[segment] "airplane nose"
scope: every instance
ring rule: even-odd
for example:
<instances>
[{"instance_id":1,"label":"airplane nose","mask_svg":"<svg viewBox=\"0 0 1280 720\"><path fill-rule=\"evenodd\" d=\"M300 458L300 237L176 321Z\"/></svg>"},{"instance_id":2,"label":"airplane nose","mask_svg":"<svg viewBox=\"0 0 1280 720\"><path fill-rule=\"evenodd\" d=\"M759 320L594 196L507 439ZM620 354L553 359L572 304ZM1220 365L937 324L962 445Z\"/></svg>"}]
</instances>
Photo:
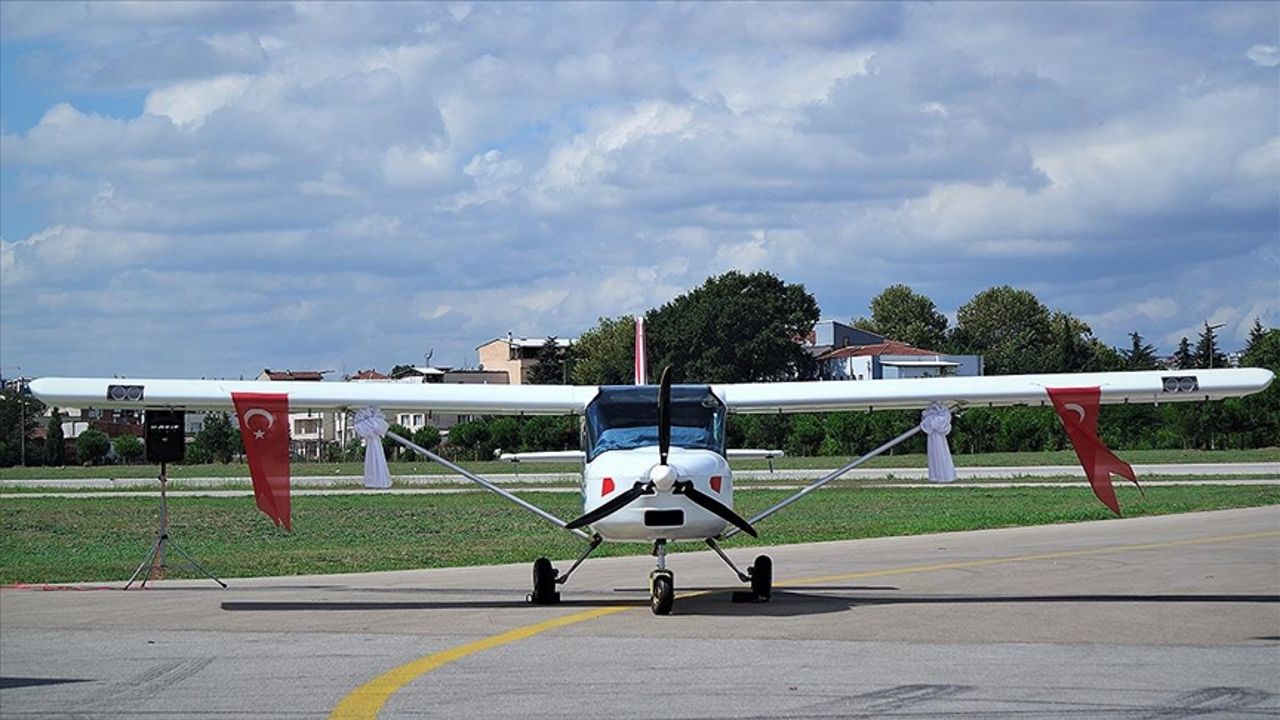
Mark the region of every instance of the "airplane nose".
<instances>
[{"instance_id":1,"label":"airplane nose","mask_svg":"<svg viewBox=\"0 0 1280 720\"><path fill-rule=\"evenodd\" d=\"M649 477L650 481L656 489L662 492L669 492L674 485L677 478L677 474L675 468L669 465L660 465L653 466L649 473Z\"/></svg>"}]
</instances>

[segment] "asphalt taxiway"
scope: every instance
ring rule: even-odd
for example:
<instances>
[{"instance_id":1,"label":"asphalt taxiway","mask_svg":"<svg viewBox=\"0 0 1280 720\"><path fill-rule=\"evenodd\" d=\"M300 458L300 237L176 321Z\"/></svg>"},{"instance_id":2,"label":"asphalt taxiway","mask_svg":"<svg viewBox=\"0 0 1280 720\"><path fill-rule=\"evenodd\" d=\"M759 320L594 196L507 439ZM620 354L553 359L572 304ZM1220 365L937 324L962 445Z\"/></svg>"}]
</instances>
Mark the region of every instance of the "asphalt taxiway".
<instances>
[{"instance_id":1,"label":"asphalt taxiway","mask_svg":"<svg viewBox=\"0 0 1280 720\"><path fill-rule=\"evenodd\" d=\"M208 581L162 581L141 592L98 584L58 590L0 589L0 717L521 717L711 718L960 717L1280 717L1280 507L1272 507L1039 527L770 547L778 588L769 604L732 603L728 591L738 587L717 557L706 552L671 555L679 597L672 617L653 617L647 606L648 557L591 560L574 575L557 607L528 606L529 565L305 577L233 579L226 591ZM730 549L735 560L746 565L760 549Z\"/></svg>"}]
</instances>

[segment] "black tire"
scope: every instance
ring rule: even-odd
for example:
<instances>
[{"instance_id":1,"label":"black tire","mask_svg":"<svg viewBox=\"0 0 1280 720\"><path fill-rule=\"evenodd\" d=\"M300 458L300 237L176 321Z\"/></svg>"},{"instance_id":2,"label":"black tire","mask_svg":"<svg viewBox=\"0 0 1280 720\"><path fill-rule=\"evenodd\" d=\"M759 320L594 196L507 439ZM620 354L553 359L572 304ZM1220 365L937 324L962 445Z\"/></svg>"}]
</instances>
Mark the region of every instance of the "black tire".
<instances>
[{"instance_id":1,"label":"black tire","mask_svg":"<svg viewBox=\"0 0 1280 720\"><path fill-rule=\"evenodd\" d=\"M751 590L757 601L766 602L771 598L772 584L772 562L770 556L762 555L756 558L751 569Z\"/></svg>"},{"instance_id":2,"label":"black tire","mask_svg":"<svg viewBox=\"0 0 1280 720\"><path fill-rule=\"evenodd\" d=\"M653 577L652 584L651 609L655 615L670 615L674 602L674 587L673 578L670 574L660 573Z\"/></svg>"},{"instance_id":3,"label":"black tire","mask_svg":"<svg viewBox=\"0 0 1280 720\"><path fill-rule=\"evenodd\" d=\"M552 566L550 560L544 557L540 557L533 563L533 591L529 599L534 604L548 605L557 603L560 598L559 594L556 590L556 580L557 572Z\"/></svg>"}]
</instances>

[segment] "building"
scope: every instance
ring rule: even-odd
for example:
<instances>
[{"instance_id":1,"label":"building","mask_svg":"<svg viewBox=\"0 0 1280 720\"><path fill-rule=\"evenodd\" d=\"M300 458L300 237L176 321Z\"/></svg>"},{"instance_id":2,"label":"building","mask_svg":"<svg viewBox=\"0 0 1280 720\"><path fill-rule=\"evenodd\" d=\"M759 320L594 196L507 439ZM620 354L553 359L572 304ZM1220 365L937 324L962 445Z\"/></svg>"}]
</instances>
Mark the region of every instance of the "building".
<instances>
[{"instance_id":1,"label":"building","mask_svg":"<svg viewBox=\"0 0 1280 720\"><path fill-rule=\"evenodd\" d=\"M818 362L820 380L858 380L958 376L978 376L983 374L983 359L977 355L952 355L921 348L833 320L826 320L816 324L803 344Z\"/></svg>"},{"instance_id":2,"label":"building","mask_svg":"<svg viewBox=\"0 0 1280 720\"><path fill-rule=\"evenodd\" d=\"M321 459L325 445L336 440L336 413L328 412L305 411L289 413L290 448L292 454L306 458ZM275 371L265 368L256 378L257 380L282 382L303 381L323 381L325 375L329 371Z\"/></svg>"},{"instance_id":3,"label":"building","mask_svg":"<svg viewBox=\"0 0 1280 720\"><path fill-rule=\"evenodd\" d=\"M508 383L514 385L527 384L529 370L538 363L539 354L548 341L554 341L558 347L567 348L573 344L573 339L512 337L509 333L506 338L496 338L477 347L477 352L481 369L485 371L498 371L507 373Z\"/></svg>"},{"instance_id":4,"label":"building","mask_svg":"<svg viewBox=\"0 0 1280 720\"><path fill-rule=\"evenodd\" d=\"M815 324L811 333L802 342L812 355L819 357L833 350L846 347L855 346L871 345L884 342L886 337L833 320L825 320Z\"/></svg>"},{"instance_id":5,"label":"building","mask_svg":"<svg viewBox=\"0 0 1280 720\"><path fill-rule=\"evenodd\" d=\"M982 356L973 355L952 355L915 347L899 341L886 340L864 345L851 345L828 350L817 358L820 376L824 380L861 380L961 376L979 376L983 374Z\"/></svg>"}]
</instances>

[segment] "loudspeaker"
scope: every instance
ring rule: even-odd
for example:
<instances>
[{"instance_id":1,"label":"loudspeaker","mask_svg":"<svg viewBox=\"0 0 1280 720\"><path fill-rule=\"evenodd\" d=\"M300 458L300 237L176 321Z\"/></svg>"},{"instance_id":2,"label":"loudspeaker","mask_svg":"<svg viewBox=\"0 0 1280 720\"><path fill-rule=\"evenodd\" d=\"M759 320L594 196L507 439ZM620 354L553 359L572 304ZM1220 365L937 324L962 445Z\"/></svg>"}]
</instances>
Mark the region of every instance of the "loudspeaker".
<instances>
[{"instance_id":1,"label":"loudspeaker","mask_svg":"<svg viewBox=\"0 0 1280 720\"><path fill-rule=\"evenodd\" d=\"M185 448L185 412L180 410L146 410L145 415L145 444L147 461L156 463L179 462L183 459Z\"/></svg>"}]
</instances>

